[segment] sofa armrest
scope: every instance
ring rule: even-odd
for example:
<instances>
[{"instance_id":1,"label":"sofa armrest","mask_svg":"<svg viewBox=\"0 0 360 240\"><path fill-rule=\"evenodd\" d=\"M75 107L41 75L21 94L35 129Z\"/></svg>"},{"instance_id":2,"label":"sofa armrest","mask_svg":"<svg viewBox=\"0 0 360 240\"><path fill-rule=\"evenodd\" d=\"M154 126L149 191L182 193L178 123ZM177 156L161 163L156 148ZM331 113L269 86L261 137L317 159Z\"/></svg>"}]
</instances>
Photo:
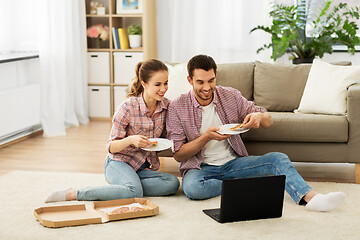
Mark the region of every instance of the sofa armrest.
<instances>
[{"instance_id":1,"label":"sofa armrest","mask_svg":"<svg viewBox=\"0 0 360 240\"><path fill-rule=\"evenodd\" d=\"M348 144L349 150L349 154L348 158L350 163L360 163L360 158L357 156L360 156L360 82L352 85L348 88L347 99L347 110L349 125L349 139Z\"/></svg>"}]
</instances>

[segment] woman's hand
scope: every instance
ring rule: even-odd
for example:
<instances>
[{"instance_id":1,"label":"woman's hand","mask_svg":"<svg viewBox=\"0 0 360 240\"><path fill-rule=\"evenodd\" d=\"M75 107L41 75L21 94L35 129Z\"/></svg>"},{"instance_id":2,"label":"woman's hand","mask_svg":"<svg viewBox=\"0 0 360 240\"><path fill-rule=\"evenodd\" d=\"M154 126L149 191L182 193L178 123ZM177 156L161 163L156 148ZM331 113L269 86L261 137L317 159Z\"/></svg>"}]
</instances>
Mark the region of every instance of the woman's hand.
<instances>
[{"instance_id":1,"label":"woman's hand","mask_svg":"<svg viewBox=\"0 0 360 240\"><path fill-rule=\"evenodd\" d=\"M131 144L135 146L136 147L140 148L145 147L153 143L146 137L141 135L131 135L133 136L129 136Z\"/></svg>"}]
</instances>

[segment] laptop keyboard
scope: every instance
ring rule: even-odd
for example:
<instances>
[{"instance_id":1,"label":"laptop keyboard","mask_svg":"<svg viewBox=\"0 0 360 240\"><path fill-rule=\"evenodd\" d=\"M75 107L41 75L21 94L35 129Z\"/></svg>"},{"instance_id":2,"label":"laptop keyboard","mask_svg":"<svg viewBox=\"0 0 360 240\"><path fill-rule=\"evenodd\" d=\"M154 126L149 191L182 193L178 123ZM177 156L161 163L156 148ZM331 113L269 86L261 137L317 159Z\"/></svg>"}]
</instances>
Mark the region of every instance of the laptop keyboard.
<instances>
[{"instance_id":1,"label":"laptop keyboard","mask_svg":"<svg viewBox=\"0 0 360 240\"><path fill-rule=\"evenodd\" d=\"M216 209L207 209L203 210L203 212L215 220L219 222L222 222L223 221L223 217L220 212L220 209L218 208Z\"/></svg>"},{"instance_id":2,"label":"laptop keyboard","mask_svg":"<svg viewBox=\"0 0 360 240\"><path fill-rule=\"evenodd\" d=\"M220 219L220 213L212 213L212 214L216 219Z\"/></svg>"},{"instance_id":3,"label":"laptop keyboard","mask_svg":"<svg viewBox=\"0 0 360 240\"><path fill-rule=\"evenodd\" d=\"M209 215L215 218L216 219L220 219L220 209L210 209L212 210L207 210L208 215Z\"/></svg>"}]
</instances>

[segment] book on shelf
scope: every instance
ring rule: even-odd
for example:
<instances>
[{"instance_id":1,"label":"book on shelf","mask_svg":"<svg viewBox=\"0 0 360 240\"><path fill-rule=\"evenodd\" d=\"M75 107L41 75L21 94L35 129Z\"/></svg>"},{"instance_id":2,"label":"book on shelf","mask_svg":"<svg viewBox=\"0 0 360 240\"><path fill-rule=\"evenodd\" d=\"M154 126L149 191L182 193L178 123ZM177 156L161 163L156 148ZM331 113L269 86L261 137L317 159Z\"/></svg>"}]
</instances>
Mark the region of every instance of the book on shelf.
<instances>
[{"instance_id":1,"label":"book on shelf","mask_svg":"<svg viewBox=\"0 0 360 240\"><path fill-rule=\"evenodd\" d=\"M112 34L113 42L113 46L116 50L116 43L115 30L116 29L112 28Z\"/></svg>"},{"instance_id":2,"label":"book on shelf","mask_svg":"<svg viewBox=\"0 0 360 240\"><path fill-rule=\"evenodd\" d=\"M117 28L114 28L113 26L112 31L114 46L115 49L120 49L119 37Z\"/></svg>"},{"instance_id":3,"label":"book on shelf","mask_svg":"<svg viewBox=\"0 0 360 240\"><path fill-rule=\"evenodd\" d=\"M118 28L118 32L120 43L120 49L129 49L129 43L127 33L125 28Z\"/></svg>"}]
</instances>

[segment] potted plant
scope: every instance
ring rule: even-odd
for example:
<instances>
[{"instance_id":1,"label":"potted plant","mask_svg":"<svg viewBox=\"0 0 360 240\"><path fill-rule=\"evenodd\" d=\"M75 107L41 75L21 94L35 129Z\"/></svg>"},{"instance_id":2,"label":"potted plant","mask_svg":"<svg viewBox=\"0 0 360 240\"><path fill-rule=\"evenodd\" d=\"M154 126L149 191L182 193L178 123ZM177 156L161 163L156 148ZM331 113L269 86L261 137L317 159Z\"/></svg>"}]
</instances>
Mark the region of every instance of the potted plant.
<instances>
[{"instance_id":1,"label":"potted plant","mask_svg":"<svg viewBox=\"0 0 360 240\"><path fill-rule=\"evenodd\" d=\"M272 48L272 53L271 58L275 60L282 56L288 51L291 55L290 59L293 59L293 63L310 62L316 57L322 58L326 52L330 54L333 52L332 44L339 44L346 45L351 54L355 54L355 45L360 43L359 37L356 34L359 28L354 20L359 18L359 7L349 8L346 3L341 3L330 9L330 5L333 1L325 1L325 6L320 9L315 7L311 0L307 6L306 0L298 0L298 4L289 6L278 4L274 4L270 16L273 18L271 27L259 26L252 29L250 33L256 30L263 30L271 35L272 42L258 49L257 53L267 48ZM307 35L307 26L312 28L311 34Z\"/></svg>"},{"instance_id":2,"label":"potted plant","mask_svg":"<svg viewBox=\"0 0 360 240\"><path fill-rule=\"evenodd\" d=\"M133 48L141 47L142 30L141 26L137 25L138 24L133 24L128 27L129 41L130 47Z\"/></svg>"}]
</instances>

